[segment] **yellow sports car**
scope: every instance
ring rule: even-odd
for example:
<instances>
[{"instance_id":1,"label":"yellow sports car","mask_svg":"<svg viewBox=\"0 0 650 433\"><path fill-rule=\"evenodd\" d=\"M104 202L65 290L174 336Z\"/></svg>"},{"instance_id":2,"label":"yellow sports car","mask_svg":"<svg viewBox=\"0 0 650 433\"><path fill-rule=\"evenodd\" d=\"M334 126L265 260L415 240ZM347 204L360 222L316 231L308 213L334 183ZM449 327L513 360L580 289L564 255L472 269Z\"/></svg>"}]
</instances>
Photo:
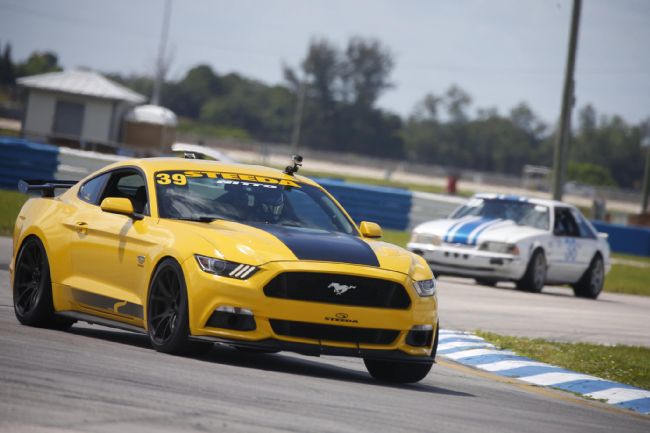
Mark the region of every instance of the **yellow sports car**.
<instances>
[{"instance_id":1,"label":"yellow sports car","mask_svg":"<svg viewBox=\"0 0 650 433\"><path fill-rule=\"evenodd\" d=\"M78 182L54 181L20 181L21 191L40 190L42 197L28 200L18 216L13 236L14 256L10 267L15 313L21 324L65 329L79 320L148 334L154 349L169 353L209 350L215 342L247 350L273 352L287 350L309 355L332 354L362 357L371 375L379 380L414 383L425 377L434 361L438 338L436 285L429 266L421 257L378 239L382 234L378 225L364 221L358 227L332 196L314 181L297 174L300 159L283 171L265 167L180 158L133 159L110 165ZM56 197L56 188L68 188Z\"/></svg>"}]
</instances>

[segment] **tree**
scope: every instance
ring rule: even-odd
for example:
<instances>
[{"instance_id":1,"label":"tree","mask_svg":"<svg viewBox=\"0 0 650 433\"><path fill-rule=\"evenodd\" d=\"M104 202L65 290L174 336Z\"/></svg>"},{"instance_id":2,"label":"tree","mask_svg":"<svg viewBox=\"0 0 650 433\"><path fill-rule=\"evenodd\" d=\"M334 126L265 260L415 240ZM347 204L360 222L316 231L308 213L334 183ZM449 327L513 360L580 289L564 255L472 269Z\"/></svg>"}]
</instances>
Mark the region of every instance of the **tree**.
<instances>
[{"instance_id":1,"label":"tree","mask_svg":"<svg viewBox=\"0 0 650 433\"><path fill-rule=\"evenodd\" d=\"M339 88L341 72L340 54L337 48L325 39L314 39L310 44L307 55L302 64L302 68L309 85L309 92L310 96L318 100L322 106L329 107L334 103L339 93Z\"/></svg>"},{"instance_id":2,"label":"tree","mask_svg":"<svg viewBox=\"0 0 650 433\"><path fill-rule=\"evenodd\" d=\"M453 123L462 123L468 121L467 109L472 101L471 96L457 85L452 85L447 91L444 99L448 115L450 119Z\"/></svg>"},{"instance_id":3,"label":"tree","mask_svg":"<svg viewBox=\"0 0 650 433\"><path fill-rule=\"evenodd\" d=\"M15 85L15 75L14 66L13 62L11 58L11 46L8 42L5 46L4 51L0 59L0 86L11 86Z\"/></svg>"},{"instance_id":4,"label":"tree","mask_svg":"<svg viewBox=\"0 0 650 433\"><path fill-rule=\"evenodd\" d=\"M297 71L289 67L284 66L285 78L294 96L294 105L298 99L301 86L306 86L302 126L301 143L311 147L341 151L370 153L381 156L401 156L403 152L403 144L400 132L402 122L398 117L384 112L375 107L376 101L385 90L391 87L389 76L394 64L389 50L381 45L377 40L354 37L349 40L346 49L342 51L326 39L315 39L310 42L305 59L301 63L301 70Z\"/></svg>"},{"instance_id":5,"label":"tree","mask_svg":"<svg viewBox=\"0 0 650 433\"><path fill-rule=\"evenodd\" d=\"M198 118L201 112L202 106L210 99L224 94L224 87L220 77L215 73L209 65L204 64L192 67L181 81L170 86L163 92L164 100L168 105L180 115L192 118Z\"/></svg>"},{"instance_id":6,"label":"tree","mask_svg":"<svg viewBox=\"0 0 650 433\"><path fill-rule=\"evenodd\" d=\"M51 72L57 72L62 70L58 63L58 57L55 53L49 52L33 52L26 62L17 65L16 70L16 75L20 77L25 76L40 74Z\"/></svg>"},{"instance_id":7,"label":"tree","mask_svg":"<svg viewBox=\"0 0 650 433\"><path fill-rule=\"evenodd\" d=\"M386 90L392 87L389 77L394 65L394 61L391 52L382 46L378 40L353 37L349 42L345 54L345 60L342 66L342 77L345 100L351 100L355 105L369 108L373 107L380 95Z\"/></svg>"},{"instance_id":8,"label":"tree","mask_svg":"<svg viewBox=\"0 0 650 433\"><path fill-rule=\"evenodd\" d=\"M574 181L585 184L596 186L615 186L616 184L608 168L591 163L569 161L567 168L567 175L568 179Z\"/></svg>"}]
</instances>

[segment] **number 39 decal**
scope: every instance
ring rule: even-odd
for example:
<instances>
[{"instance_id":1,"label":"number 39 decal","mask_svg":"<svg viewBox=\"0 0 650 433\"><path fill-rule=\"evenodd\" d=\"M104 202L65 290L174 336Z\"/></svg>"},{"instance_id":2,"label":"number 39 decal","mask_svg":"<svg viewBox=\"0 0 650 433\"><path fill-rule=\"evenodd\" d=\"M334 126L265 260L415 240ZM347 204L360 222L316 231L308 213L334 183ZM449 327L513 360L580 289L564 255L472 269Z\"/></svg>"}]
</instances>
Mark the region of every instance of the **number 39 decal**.
<instances>
[{"instance_id":1,"label":"number 39 decal","mask_svg":"<svg viewBox=\"0 0 650 433\"><path fill-rule=\"evenodd\" d=\"M187 179L185 175L181 173L175 173L171 174L165 173L157 173L156 176L156 181L158 184L165 185L173 184L182 186L187 184Z\"/></svg>"}]
</instances>

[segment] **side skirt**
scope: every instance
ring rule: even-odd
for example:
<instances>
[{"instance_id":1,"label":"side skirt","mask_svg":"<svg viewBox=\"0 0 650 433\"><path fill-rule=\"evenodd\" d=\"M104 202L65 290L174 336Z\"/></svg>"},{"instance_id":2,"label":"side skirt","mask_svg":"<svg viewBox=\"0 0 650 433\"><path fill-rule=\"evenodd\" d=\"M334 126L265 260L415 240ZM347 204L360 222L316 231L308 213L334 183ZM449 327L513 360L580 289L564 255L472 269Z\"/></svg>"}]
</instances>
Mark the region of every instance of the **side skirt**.
<instances>
[{"instance_id":1,"label":"side skirt","mask_svg":"<svg viewBox=\"0 0 650 433\"><path fill-rule=\"evenodd\" d=\"M88 314L74 311L62 311L55 314L57 315L75 320L89 323L123 330L142 334L146 334L145 329L132 325Z\"/></svg>"}]
</instances>

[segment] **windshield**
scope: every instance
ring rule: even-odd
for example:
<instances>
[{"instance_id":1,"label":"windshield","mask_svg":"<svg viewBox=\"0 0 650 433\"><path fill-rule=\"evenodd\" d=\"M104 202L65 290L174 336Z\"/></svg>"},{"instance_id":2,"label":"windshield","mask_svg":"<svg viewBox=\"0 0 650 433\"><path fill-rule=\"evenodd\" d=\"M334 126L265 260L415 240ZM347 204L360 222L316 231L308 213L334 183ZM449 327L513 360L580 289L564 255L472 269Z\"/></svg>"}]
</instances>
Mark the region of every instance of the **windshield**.
<instances>
[{"instance_id":1,"label":"windshield","mask_svg":"<svg viewBox=\"0 0 650 433\"><path fill-rule=\"evenodd\" d=\"M316 229L355 235L357 233L352 223L332 200L319 188L292 180L271 178L246 174L199 171L167 171L155 173L155 177L159 214L161 218L207 221L222 219L248 224L268 224Z\"/></svg>"},{"instance_id":2,"label":"windshield","mask_svg":"<svg viewBox=\"0 0 650 433\"><path fill-rule=\"evenodd\" d=\"M473 198L465 205L456 210L450 217L452 219L457 219L468 216L477 216L487 219L500 220L510 220L519 225L529 226L545 230L549 230L550 225L549 220L549 207L522 201L498 199L485 199Z\"/></svg>"}]
</instances>

